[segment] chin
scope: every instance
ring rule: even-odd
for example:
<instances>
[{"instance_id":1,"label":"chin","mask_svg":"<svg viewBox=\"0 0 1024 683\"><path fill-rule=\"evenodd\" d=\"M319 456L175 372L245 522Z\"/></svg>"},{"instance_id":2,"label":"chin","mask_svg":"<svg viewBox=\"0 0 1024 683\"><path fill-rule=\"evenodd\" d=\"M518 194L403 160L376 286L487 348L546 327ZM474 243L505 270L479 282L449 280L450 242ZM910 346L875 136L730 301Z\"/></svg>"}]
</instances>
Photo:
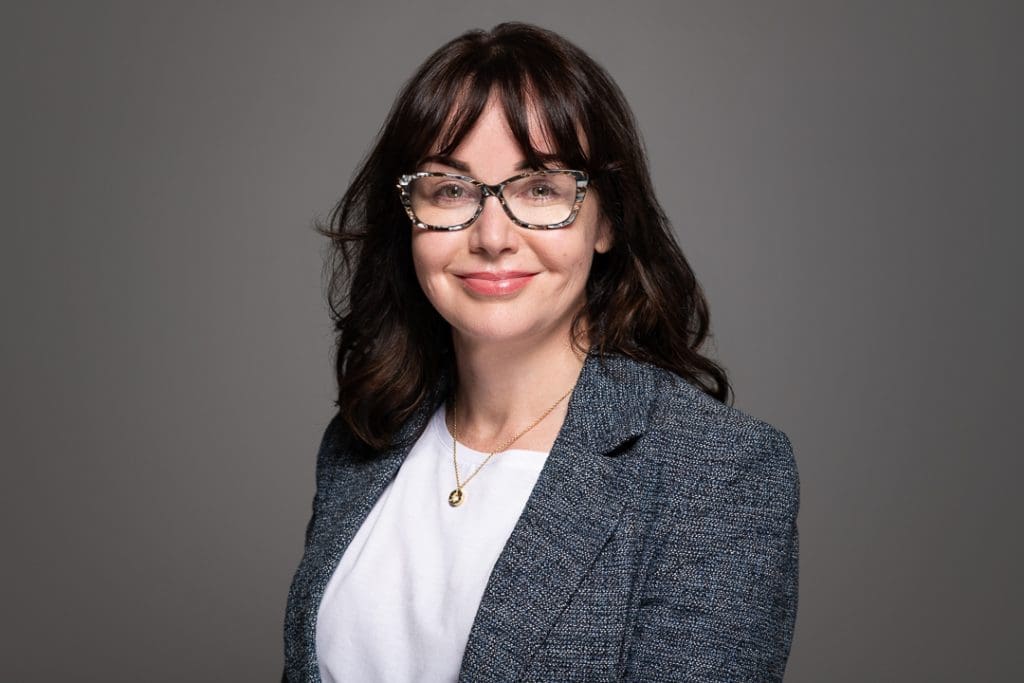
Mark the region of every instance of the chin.
<instances>
[{"instance_id":1,"label":"chin","mask_svg":"<svg viewBox=\"0 0 1024 683\"><path fill-rule=\"evenodd\" d=\"M453 333L465 340L471 340L477 342L487 342L494 343L511 342L533 338L537 333L535 329L513 326L462 326L453 328Z\"/></svg>"},{"instance_id":2,"label":"chin","mask_svg":"<svg viewBox=\"0 0 1024 683\"><path fill-rule=\"evenodd\" d=\"M506 315L501 318L488 321L475 320L472 324L467 324L463 321L456 321L452 326L453 336L475 343L493 343L497 344L523 342L528 342L535 345L554 337L569 337L569 323L560 324L556 321L512 320Z\"/></svg>"}]
</instances>

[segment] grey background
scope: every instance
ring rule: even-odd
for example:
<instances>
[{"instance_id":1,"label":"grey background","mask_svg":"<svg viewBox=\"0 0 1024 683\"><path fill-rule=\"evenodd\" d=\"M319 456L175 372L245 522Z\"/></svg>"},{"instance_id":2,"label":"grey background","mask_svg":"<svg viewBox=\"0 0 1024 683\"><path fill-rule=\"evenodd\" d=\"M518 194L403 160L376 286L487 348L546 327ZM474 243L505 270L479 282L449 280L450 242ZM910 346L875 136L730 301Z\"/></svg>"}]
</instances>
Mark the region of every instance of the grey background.
<instances>
[{"instance_id":1,"label":"grey background","mask_svg":"<svg viewBox=\"0 0 1024 683\"><path fill-rule=\"evenodd\" d=\"M400 84L429 52L464 29L517 18L564 32L610 70L637 111L661 198L711 301L717 355L732 374L740 408L784 428L795 444L803 485L801 603L787 681L996 681L1020 671L1020 304L1022 3L1016 2L533 2L495 4L447 1L428 3L321 4L259 3L22 3L3 7L2 352L3 681L273 681L281 664L281 625L288 584L299 558L312 492L315 449L332 410L331 331L321 289L322 241L309 226L331 208L375 134Z\"/></svg>"}]
</instances>

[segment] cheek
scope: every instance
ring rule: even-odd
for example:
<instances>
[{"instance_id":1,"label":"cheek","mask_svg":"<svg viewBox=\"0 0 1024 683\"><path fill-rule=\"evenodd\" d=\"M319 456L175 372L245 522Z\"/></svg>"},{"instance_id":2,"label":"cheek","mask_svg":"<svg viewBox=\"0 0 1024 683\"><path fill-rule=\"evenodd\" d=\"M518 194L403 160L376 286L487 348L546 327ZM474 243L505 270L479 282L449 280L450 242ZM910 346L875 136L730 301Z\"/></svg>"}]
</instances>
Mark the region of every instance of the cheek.
<instances>
[{"instance_id":1,"label":"cheek","mask_svg":"<svg viewBox=\"0 0 1024 683\"><path fill-rule=\"evenodd\" d=\"M573 287L580 290L585 289L592 263L593 251L587 251L579 255L574 267L573 280Z\"/></svg>"},{"instance_id":2,"label":"cheek","mask_svg":"<svg viewBox=\"0 0 1024 683\"><path fill-rule=\"evenodd\" d=\"M447 262L445 244L444 239L437 239L446 236L436 233L427 233L421 232L412 236L412 257L415 273L421 288L428 297L433 299L433 294L437 280L444 275L444 268Z\"/></svg>"},{"instance_id":3,"label":"cheek","mask_svg":"<svg viewBox=\"0 0 1024 683\"><path fill-rule=\"evenodd\" d=\"M580 249L565 250L559 257L559 268L574 279L585 276L590 264L589 254L586 250Z\"/></svg>"},{"instance_id":4,"label":"cheek","mask_svg":"<svg viewBox=\"0 0 1024 683\"><path fill-rule=\"evenodd\" d=\"M426 292L428 283L429 274L431 269L430 256L430 251L425 246L417 235L412 238L412 257L415 273L418 281L422 289Z\"/></svg>"},{"instance_id":5,"label":"cheek","mask_svg":"<svg viewBox=\"0 0 1024 683\"><path fill-rule=\"evenodd\" d=\"M585 280L589 272L594 253L594 242L589 232L585 235L575 234L560 235L557 244L548 244L549 248L545 250L548 256L547 264L550 269L561 272L574 281L580 279Z\"/></svg>"}]
</instances>

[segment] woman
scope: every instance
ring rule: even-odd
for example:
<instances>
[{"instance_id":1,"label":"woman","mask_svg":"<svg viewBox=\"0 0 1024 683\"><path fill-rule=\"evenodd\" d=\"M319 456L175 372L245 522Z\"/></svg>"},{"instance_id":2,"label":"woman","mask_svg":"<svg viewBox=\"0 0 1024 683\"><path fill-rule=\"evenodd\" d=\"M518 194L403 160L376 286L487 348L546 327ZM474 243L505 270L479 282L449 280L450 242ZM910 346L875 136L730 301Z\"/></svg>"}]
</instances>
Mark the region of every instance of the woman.
<instances>
[{"instance_id":1,"label":"woman","mask_svg":"<svg viewBox=\"0 0 1024 683\"><path fill-rule=\"evenodd\" d=\"M781 681L790 645L796 612L798 479L789 441L783 433L724 404L730 390L724 370L699 352L708 328L708 306L655 197L631 111L609 76L583 52L554 33L523 24L502 24L489 32L469 31L436 51L404 87L371 152L324 230L336 246L331 298L337 326L338 413L326 429L317 459L317 488L303 557L290 589L285 627L286 681Z\"/></svg>"}]
</instances>

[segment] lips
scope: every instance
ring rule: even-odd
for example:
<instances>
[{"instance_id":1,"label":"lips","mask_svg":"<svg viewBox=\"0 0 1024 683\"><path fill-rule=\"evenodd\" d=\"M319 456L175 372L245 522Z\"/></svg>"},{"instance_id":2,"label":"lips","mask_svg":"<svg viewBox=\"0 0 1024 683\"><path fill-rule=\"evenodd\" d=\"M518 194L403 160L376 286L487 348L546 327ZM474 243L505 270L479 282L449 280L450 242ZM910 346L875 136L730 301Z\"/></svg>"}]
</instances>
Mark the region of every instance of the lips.
<instances>
[{"instance_id":1,"label":"lips","mask_svg":"<svg viewBox=\"0 0 1024 683\"><path fill-rule=\"evenodd\" d=\"M488 296L500 296L518 291L527 285L537 273L519 271L484 271L459 274L457 275L466 288L476 293Z\"/></svg>"}]
</instances>

